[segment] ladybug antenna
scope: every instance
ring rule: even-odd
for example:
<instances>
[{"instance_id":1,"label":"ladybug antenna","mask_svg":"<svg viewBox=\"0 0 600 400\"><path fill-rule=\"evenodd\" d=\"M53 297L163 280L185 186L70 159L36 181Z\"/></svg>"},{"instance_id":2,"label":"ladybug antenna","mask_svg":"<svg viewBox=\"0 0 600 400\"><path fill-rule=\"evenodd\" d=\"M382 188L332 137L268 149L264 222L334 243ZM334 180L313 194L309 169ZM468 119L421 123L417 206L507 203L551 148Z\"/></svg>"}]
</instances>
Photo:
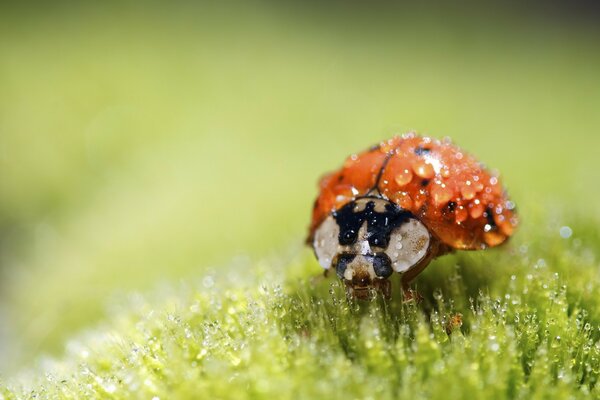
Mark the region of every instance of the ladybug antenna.
<instances>
[{"instance_id":1,"label":"ladybug antenna","mask_svg":"<svg viewBox=\"0 0 600 400\"><path fill-rule=\"evenodd\" d=\"M375 197L384 198L384 197L379 190L379 183L387 165L393 154L393 152L389 152L384 160L376 178L374 186L366 193L364 197Z\"/></svg>"}]
</instances>

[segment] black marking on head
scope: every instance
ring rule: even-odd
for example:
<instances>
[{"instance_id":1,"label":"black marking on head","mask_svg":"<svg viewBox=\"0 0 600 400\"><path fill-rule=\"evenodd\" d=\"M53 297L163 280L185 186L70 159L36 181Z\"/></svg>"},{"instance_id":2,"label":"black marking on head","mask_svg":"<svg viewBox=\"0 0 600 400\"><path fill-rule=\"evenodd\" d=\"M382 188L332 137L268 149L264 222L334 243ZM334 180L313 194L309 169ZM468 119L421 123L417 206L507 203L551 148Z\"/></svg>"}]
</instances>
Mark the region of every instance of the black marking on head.
<instances>
[{"instance_id":1,"label":"black marking on head","mask_svg":"<svg viewBox=\"0 0 600 400\"><path fill-rule=\"evenodd\" d=\"M335 266L336 272L339 278L343 278L345 271L347 267L354 259L356 255L351 253L339 253L334 257L333 264Z\"/></svg>"},{"instance_id":2,"label":"black marking on head","mask_svg":"<svg viewBox=\"0 0 600 400\"><path fill-rule=\"evenodd\" d=\"M356 202L352 201L333 213L333 215L340 229L339 238L338 238L340 245L350 245L355 243L358 238L358 232L365 221L367 224L367 236L369 244L377 247L386 248L389 242L392 230L404 223L410 218L413 218L412 213L403 209L392 203L385 204L385 211L381 212L375 211L375 201L368 201L363 210L355 212Z\"/></svg>"},{"instance_id":3,"label":"black marking on head","mask_svg":"<svg viewBox=\"0 0 600 400\"><path fill-rule=\"evenodd\" d=\"M373 266L375 274L381 278L386 278L390 276L393 272L392 265L391 261L387 254L383 253L376 253L376 255L365 257L370 261Z\"/></svg>"},{"instance_id":4,"label":"black marking on head","mask_svg":"<svg viewBox=\"0 0 600 400\"><path fill-rule=\"evenodd\" d=\"M416 155L421 156L425 154L429 154L431 151L431 149L425 148L421 146L417 146L414 151Z\"/></svg>"},{"instance_id":5,"label":"black marking on head","mask_svg":"<svg viewBox=\"0 0 600 400\"><path fill-rule=\"evenodd\" d=\"M430 182L430 180L428 179L423 179L421 182L421 186L423 187L427 186Z\"/></svg>"}]
</instances>

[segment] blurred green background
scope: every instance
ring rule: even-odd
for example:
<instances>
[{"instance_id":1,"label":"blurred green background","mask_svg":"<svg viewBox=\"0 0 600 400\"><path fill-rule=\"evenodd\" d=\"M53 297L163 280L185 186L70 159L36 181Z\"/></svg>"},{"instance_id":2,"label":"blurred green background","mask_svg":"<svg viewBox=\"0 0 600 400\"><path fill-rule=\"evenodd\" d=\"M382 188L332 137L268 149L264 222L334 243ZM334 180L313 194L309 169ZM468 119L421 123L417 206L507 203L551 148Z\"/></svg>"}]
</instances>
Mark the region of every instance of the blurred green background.
<instances>
[{"instance_id":1,"label":"blurred green background","mask_svg":"<svg viewBox=\"0 0 600 400\"><path fill-rule=\"evenodd\" d=\"M300 252L319 175L340 165L344 157L392 135L410 130L439 137L448 136L492 167L499 169L527 224L527 212L561 209L583 218L600 218L600 40L596 11L548 3L511 9L490 4L462 9L430 3L426 6L381 3L205 3L115 2L81 5L66 3L0 6L0 355L0 370L13 371L37 355L59 353L69 335L94 324L103 314L107 298L114 293L150 289L162 283L197 278L208 269L217 270L240 255L257 259L292 248ZM239 270L240 280L254 271Z\"/></svg>"}]
</instances>

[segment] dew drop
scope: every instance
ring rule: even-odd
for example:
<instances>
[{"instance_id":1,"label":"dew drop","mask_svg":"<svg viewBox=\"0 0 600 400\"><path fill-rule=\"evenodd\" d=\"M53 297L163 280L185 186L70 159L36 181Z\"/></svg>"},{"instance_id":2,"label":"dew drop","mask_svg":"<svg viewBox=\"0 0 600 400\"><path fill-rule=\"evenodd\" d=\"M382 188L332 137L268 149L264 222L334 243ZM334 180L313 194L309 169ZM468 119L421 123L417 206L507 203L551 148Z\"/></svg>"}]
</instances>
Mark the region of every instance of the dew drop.
<instances>
[{"instance_id":1,"label":"dew drop","mask_svg":"<svg viewBox=\"0 0 600 400\"><path fill-rule=\"evenodd\" d=\"M573 233L572 229L568 226L564 226L560 228L559 233L560 235L563 239L567 239L571 237Z\"/></svg>"},{"instance_id":2,"label":"dew drop","mask_svg":"<svg viewBox=\"0 0 600 400\"><path fill-rule=\"evenodd\" d=\"M399 173L395 176L395 182L401 187L406 185L412 181L413 176L412 172L408 169L404 169Z\"/></svg>"},{"instance_id":3,"label":"dew drop","mask_svg":"<svg viewBox=\"0 0 600 400\"><path fill-rule=\"evenodd\" d=\"M467 200L470 200L474 198L476 194L476 191L474 187L470 185L469 181L468 180L465 184L461 185L460 191L463 198Z\"/></svg>"},{"instance_id":4,"label":"dew drop","mask_svg":"<svg viewBox=\"0 0 600 400\"><path fill-rule=\"evenodd\" d=\"M510 237L513 233L514 229L513 223L512 225L509 221L501 221L498 219L496 221L502 233Z\"/></svg>"},{"instance_id":5,"label":"dew drop","mask_svg":"<svg viewBox=\"0 0 600 400\"><path fill-rule=\"evenodd\" d=\"M488 246L495 246L501 244L506 238L503 234L496 232L491 231L489 232L485 232L484 235L484 239Z\"/></svg>"},{"instance_id":6,"label":"dew drop","mask_svg":"<svg viewBox=\"0 0 600 400\"><path fill-rule=\"evenodd\" d=\"M207 276L203 278L202 283L205 288L209 288L213 286L214 284L214 280L212 276Z\"/></svg>"},{"instance_id":7,"label":"dew drop","mask_svg":"<svg viewBox=\"0 0 600 400\"><path fill-rule=\"evenodd\" d=\"M470 214L471 218L476 219L482 216L484 211L484 207L476 200L476 201L472 203L472 207L470 209Z\"/></svg>"},{"instance_id":8,"label":"dew drop","mask_svg":"<svg viewBox=\"0 0 600 400\"><path fill-rule=\"evenodd\" d=\"M468 213L467 209L463 206L460 206L456 208L455 215L456 222L459 223L464 222L468 217Z\"/></svg>"},{"instance_id":9,"label":"dew drop","mask_svg":"<svg viewBox=\"0 0 600 400\"><path fill-rule=\"evenodd\" d=\"M415 174L421 178L426 179L430 179L434 177L435 173L433 166L431 164L421 161L417 161L413 166L413 170Z\"/></svg>"},{"instance_id":10,"label":"dew drop","mask_svg":"<svg viewBox=\"0 0 600 400\"><path fill-rule=\"evenodd\" d=\"M412 209L413 205L413 201L409 194L406 192L397 192L390 196L390 198L393 202L397 204L402 208L408 210Z\"/></svg>"},{"instance_id":11,"label":"dew drop","mask_svg":"<svg viewBox=\"0 0 600 400\"><path fill-rule=\"evenodd\" d=\"M436 185L431 192L434 203L438 206L445 204L451 200L453 193L449 188L444 185Z\"/></svg>"}]
</instances>

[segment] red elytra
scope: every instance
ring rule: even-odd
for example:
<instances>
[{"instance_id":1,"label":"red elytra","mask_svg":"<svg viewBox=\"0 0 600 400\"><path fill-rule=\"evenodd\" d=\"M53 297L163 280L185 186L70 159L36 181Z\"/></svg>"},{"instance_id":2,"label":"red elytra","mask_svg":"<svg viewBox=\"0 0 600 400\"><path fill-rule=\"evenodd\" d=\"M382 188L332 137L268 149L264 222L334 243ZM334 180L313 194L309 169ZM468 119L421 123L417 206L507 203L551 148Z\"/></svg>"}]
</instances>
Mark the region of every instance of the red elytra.
<instances>
[{"instance_id":1,"label":"red elytra","mask_svg":"<svg viewBox=\"0 0 600 400\"><path fill-rule=\"evenodd\" d=\"M309 233L308 242L312 242L316 230L328 215L346 204L363 196L374 193L412 213L421 220L433 235L446 245L454 249L471 250L497 246L511 236L518 223L513 203L509 200L497 176L488 171L473 157L448 141L442 141L413 134L405 134L380 143L367 151L349 156L340 169L324 176L319 183L320 192L315 202Z\"/></svg>"}]
</instances>

